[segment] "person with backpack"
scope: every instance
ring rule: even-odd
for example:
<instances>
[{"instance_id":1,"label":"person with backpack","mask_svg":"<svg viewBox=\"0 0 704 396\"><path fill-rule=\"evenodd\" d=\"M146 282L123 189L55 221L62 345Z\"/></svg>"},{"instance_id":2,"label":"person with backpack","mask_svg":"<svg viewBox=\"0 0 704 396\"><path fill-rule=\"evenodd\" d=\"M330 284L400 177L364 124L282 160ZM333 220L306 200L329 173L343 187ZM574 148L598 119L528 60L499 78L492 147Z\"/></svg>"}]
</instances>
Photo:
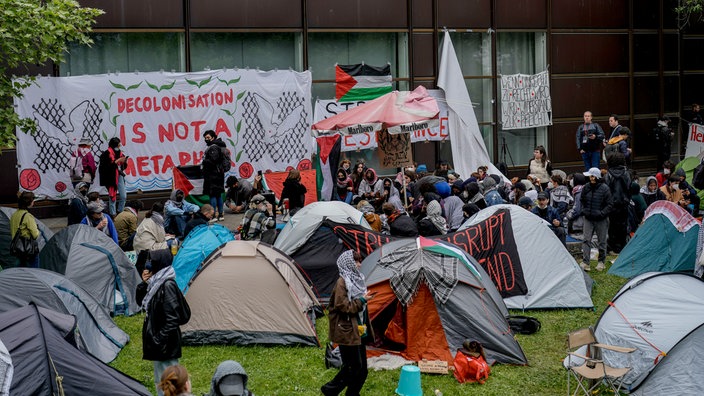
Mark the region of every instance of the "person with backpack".
<instances>
[{"instance_id":1,"label":"person with backpack","mask_svg":"<svg viewBox=\"0 0 704 396\"><path fill-rule=\"evenodd\" d=\"M608 240L608 245L609 251L618 254L625 246L628 233L628 212L631 199L630 188L631 180L625 166L625 158L622 153L611 153L607 158L608 171L604 180L611 193L613 210L609 213Z\"/></svg>"},{"instance_id":2,"label":"person with backpack","mask_svg":"<svg viewBox=\"0 0 704 396\"><path fill-rule=\"evenodd\" d=\"M91 150L92 142L89 138L83 138L79 141L77 150L72 152L69 162L69 170L72 181L75 184L82 182L90 184L94 180L97 168L94 157Z\"/></svg>"},{"instance_id":3,"label":"person with backpack","mask_svg":"<svg viewBox=\"0 0 704 396\"><path fill-rule=\"evenodd\" d=\"M206 130L203 135L204 140L207 146L203 156L203 160L201 165L203 177L203 192L209 195L210 199L210 203L216 210L216 214L215 218L219 221L224 221L224 207L222 195L225 191L224 184L225 178L225 174L230 168L230 159L224 142L219 138L213 130Z\"/></svg>"}]
</instances>

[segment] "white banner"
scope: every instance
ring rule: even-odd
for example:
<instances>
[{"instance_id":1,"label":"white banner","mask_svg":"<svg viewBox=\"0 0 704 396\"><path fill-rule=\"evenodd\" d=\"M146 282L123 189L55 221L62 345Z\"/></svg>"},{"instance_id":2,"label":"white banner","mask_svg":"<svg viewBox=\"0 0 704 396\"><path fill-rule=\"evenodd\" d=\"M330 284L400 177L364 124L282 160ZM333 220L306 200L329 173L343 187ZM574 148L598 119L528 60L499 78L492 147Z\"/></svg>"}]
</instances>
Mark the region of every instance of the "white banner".
<instances>
[{"instance_id":1,"label":"white banner","mask_svg":"<svg viewBox=\"0 0 704 396\"><path fill-rule=\"evenodd\" d=\"M501 76L501 126L503 130L531 128L542 126L552 125L552 113L549 77L548 72L545 71L534 75L518 74Z\"/></svg>"},{"instance_id":2,"label":"white banner","mask_svg":"<svg viewBox=\"0 0 704 396\"><path fill-rule=\"evenodd\" d=\"M450 134L447 124L448 109L442 90L428 90L429 94L438 99L439 115L439 119L426 121L417 123L417 124L428 123L427 127L410 128L411 140L412 143L431 141L435 141L450 140ZM313 119L313 124L332 116L353 108L366 102L365 101L349 102L338 102L334 99L328 100L317 99L315 103ZM368 131L342 136L342 142L341 151L353 151L359 149L377 148L376 128L376 130L370 132ZM396 133L401 132L400 128L396 128Z\"/></svg>"},{"instance_id":3,"label":"white banner","mask_svg":"<svg viewBox=\"0 0 704 396\"><path fill-rule=\"evenodd\" d=\"M21 188L52 199L62 199L71 195L68 161L79 140L86 137L93 142L92 149L96 162L111 137L118 136L123 144L123 152L129 156L126 181L127 191L171 189L173 166L200 164L205 146L202 137L204 131L212 128L225 143L231 154L233 165L229 174L249 178L254 170L284 171L290 167L308 169L315 142L310 134L311 116L311 72L238 70L216 70L194 73L139 73L39 78L36 83L24 90L24 98L14 100L19 117L35 119L40 127L36 134L28 135L18 131L17 155Z\"/></svg>"},{"instance_id":4,"label":"white banner","mask_svg":"<svg viewBox=\"0 0 704 396\"><path fill-rule=\"evenodd\" d=\"M698 124L690 123L687 141L685 157L698 157L702 158L704 151L704 126Z\"/></svg>"}]
</instances>

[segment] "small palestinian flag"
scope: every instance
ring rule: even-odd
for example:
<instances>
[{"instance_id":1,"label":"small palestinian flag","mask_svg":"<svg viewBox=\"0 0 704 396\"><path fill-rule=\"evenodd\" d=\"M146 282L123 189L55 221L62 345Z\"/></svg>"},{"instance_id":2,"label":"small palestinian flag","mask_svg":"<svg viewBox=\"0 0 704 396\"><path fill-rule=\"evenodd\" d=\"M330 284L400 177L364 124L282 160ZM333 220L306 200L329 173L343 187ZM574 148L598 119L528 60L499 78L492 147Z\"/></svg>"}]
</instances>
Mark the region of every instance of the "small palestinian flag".
<instances>
[{"instance_id":1,"label":"small palestinian flag","mask_svg":"<svg viewBox=\"0 0 704 396\"><path fill-rule=\"evenodd\" d=\"M392 79L390 65L379 67L362 64L354 65L336 65L336 98L338 102L350 101L369 100L379 97L392 91Z\"/></svg>"}]
</instances>

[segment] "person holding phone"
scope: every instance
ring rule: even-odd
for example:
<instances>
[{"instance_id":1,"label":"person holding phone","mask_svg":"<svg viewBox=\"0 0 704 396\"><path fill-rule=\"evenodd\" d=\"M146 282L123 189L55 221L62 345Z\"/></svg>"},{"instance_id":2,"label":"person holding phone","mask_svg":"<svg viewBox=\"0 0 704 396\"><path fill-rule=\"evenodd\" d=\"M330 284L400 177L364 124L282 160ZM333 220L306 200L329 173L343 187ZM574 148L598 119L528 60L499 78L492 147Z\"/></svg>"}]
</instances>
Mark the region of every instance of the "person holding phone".
<instances>
[{"instance_id":1,"label":"person holding phone","mask_svg":"<svg viewBox=\"0 0 704 396\"><path fill-rule=\"evenodd\" d=\"M599 168L601 152L605 135L600 125L592 121L593 116L591 111L585 111L583 117L584 123L577 128L576 139L577 148L582 157L585 169L587 171L592 168Z\"/></svg>"},{"instance_id":2,"label":"person holding phone","mask_svg":"<svg viewBox=\"0 0 704 396\"><path fill-rule=\"evenodd\" d=\"M108 207L110 216L114 218L119 213L123 211L126 200L125 173L127 166L127 160L129 157L125 156L121 149L121 140L117 137L112 137L108 143L108 148L100 155L99 162L100 185L106 187L108 191L109 200Z\"/></svg>"}]
</instances>

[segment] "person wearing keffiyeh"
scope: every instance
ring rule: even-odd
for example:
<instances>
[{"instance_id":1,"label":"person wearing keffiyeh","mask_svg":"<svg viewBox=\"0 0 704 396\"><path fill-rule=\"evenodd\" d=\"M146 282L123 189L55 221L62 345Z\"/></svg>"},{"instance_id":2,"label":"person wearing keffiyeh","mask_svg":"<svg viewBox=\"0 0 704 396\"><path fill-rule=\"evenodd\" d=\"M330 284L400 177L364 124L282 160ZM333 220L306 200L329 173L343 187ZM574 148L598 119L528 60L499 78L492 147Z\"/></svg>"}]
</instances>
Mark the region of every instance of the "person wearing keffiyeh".
<instances>
[{"instance_id":1,"label":"person wearing keffiyeh","mask_svg":"<svg viewBox=\"0 0 704 396\"><path fill-rule=\"evenodd\" d=\"M348 250L341 254L337 261L338 268L340 275L331 295L328 308L329 312L329 337L331 341L339 345L342 362L342 367L334 378L321 387L321 392L327 396L340 394L347 387L345 395L358 395L365 382L368 373L365 346L362 341L358 325L362 323L359 317L365 311L367 302L371 297L367 292L364 276L358 271L361 264L361 257L359 253Z\"/></svg>"}]
</instances>

